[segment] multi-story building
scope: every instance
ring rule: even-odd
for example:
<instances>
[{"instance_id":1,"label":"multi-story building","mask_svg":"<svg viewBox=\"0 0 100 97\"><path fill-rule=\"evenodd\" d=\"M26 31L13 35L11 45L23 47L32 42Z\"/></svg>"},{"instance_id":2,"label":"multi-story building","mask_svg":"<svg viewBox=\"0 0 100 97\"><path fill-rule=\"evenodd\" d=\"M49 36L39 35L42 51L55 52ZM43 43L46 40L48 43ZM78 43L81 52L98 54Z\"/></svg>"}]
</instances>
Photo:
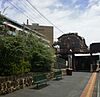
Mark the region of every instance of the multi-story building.
<instances>
[{"instance_id":1,"label":"multi-story building","mask_svg":"<svg viewBox=\"0 0 100 97\"><path fill-rule=\"evenodd\" d=\"M33 23L32 25L28 25L27 23L26 27L27 26L33 30L34 30L40 33L41 34L43 34L48 41L49 39L51 46L53 43L53 26L40 26L39 24Z\"/></svg>"},{"instance_id":2,"label":"multi-story building","mask_svg":"<svg viewBox=\"0 0 100 97\"><path fill-rule=\"evenodd\" d=\"M6 34L10 35L14 35L25 32L25 33L29 34L30 33L34 35L38 38L42 38L41 39L45 44L50 45L50 41L45 38L45 36L37 31L30 28L24 25L22 25L11 19L5 16L1 15L0 16L1 21L0 19L1 24L0 22L0 28L2 28L3 30L3 28L7 30L8 31L3 31L1 32L0 30L0 35L5 35ZM5 32L6 32L6 33L5 34Z\"/></svg>"}]
</instances>

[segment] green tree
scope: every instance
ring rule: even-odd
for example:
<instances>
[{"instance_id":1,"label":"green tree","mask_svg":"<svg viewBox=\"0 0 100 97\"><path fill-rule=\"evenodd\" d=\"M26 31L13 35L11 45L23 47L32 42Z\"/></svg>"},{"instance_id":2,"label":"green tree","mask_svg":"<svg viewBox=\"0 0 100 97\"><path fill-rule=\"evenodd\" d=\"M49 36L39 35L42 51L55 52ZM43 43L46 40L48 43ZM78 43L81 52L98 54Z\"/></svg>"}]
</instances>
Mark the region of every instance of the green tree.
<instances>
[{"instance_id":1,"label":"green tree","mask_svg":"<svg viewBox=\"0 0 100 97\"><path fill-rule=\"evenodd\" d=\"M28 58L28 56L24 56L27 55L28 52L26 50L24 42L23 44L23 39L19 37L8 36L4 37L0 36L0 74L3 75L9 75L13 74L12 75L26 72L30 71L30 66Z\"/></svg>"},{"instance_id":2,"label":"green tree","mask_svg":"<svg viewBox=\"0 0 100 97\"><path fill-rule=\"evenodd\" d=\"M48 46L50 45L47 44L47 45L43 42L42 41L42 40L37 38L37 37L30 34L29 35L25 35L25 41L27 42L25 42L27 45L27 50L29 50L30 54L29 53L30 57L29 56L30 60L29 58L31 66L31 71L40 72L46 72L51 70L51 66L54 61L54 52L52 48ZM22 36L23 38L23 35Z\"/></svg>"},{"instance_id":3,"label":"green tree","mask_svg":"<svg viewBox=\"0 0 100 97\"><path fill-rule=\"evenodd\" d=\"M35 50L33 50L32 59L31 58L32 71L35 71L39 72L37 71L42 72L46 72L51 70L51 66L54 61L53 55L54 57L53 50L51 48L46 45L45 45L40 41L38 41L36 45L37 46Z\"/></svg>"},{"instance_id":4,"label":"green tree","mask_svg":"<svg viewBox=\"0 0 100 97\"><path fill-rule=\"evenodd\" d=\"M9 30L5 27L4 23L5 19L0 13L0 34L3 35L8 35L7 31Z\"/></svg>"},{"instance_id":5,"label":"green tree","mask_svg":"<svg viewBox=\"0 0 100 97\"><path fill-rule=\"evenodd\" d=\"M23 34L25 35L11 36L0 36L0 75L11 75L23 73L28 72L30 72L30 68L32 72L33 71L40 72L45 72L50 71L52 62L54 61L53 58L53 52L51 48L46 45L40 40L34 36L30 34Z\"/></svg>"}]
</instances>

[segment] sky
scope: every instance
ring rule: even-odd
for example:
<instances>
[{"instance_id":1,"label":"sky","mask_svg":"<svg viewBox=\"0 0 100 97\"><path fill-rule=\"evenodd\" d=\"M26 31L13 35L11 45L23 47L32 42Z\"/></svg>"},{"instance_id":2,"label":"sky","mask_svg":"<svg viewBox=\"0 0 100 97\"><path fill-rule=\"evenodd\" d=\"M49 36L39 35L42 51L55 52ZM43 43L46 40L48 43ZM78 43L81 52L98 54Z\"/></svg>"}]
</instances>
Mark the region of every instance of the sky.
<instances>
[{"instance_id":1,"label":"sky","mask_svg":"<svg viewBox=\"0 0 100 97\"><path fill-rule=\"evenodd\" d=\"M96 42L100 42L100 0L28 0L31 4L41 12L44 16L61 30L62 31L60 31L54 27L54 41L56 41L58 37L59 37L64 34L69 33L78 33L78 35L84 37L88 46L92 43ZM52 26L52 25L37 13L33 8L27 1L27 0L0 0L0 9L1 13L5 15L13 20L14 20L21 24L26 23L27 18L29 18L29 23L38 23L41 25L43 25Z\"/></svg>"}]
</instances>

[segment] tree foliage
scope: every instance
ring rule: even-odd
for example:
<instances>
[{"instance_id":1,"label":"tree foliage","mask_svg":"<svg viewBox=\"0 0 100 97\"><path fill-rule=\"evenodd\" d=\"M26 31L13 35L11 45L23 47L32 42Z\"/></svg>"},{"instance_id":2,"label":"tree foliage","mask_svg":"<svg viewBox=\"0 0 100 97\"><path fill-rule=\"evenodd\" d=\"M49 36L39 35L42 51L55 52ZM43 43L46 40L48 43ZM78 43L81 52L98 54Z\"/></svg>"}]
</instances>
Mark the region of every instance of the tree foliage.
<instances>
[{"instance_id":1,"label":"tree foliage","mask_svg":"<svg viewBox=\"0 0 100 97\"><path fill-rule=\"evenodd\" d=\"M8 36L4 37L1 36L0 39L0 66L1 64L0 69L1 75L6 75L17 74L27 72L30 70L30 66L27 54L28 54L27 50L26 50L24 42L23 44L23 39L19 37Z\"/></svg>"},{"instance_id":2,"label":"tree foliage","mask_svg":"<svg viewBox=\"0 0 100 97\"><path fill-rule=\"evenodd\" d=\"M42 71L47 72L45 71L50 71L52 62L53 62L53 53L51 53L52 51L49 47L45 46L43 46L43 45L40 41L38 44L37 50L34 50L33 53L31 63L33 72L34 71L40 71L40 72Z\"/></svg>"},{"instance_id":3,"label":"tree foliage","mask_svg":"<svg viewBox=\"0 0 100 97\"><path fill-rule=\"evenodd\" d=\"M54 55L53 51L50 46L49 48L48 45L44 44L41 40L41 39L36 38L35 36L29 35L26 40L27 45L30 52L31 57L30 55L31 59L30 57L31 71L40 72L46 72L51 70L51 66L54 61L54 57L53 59Z\"/></svg>"},{"instance_id":4,"label":"tree foliage","mask_svg":"<svg viewBox=\"0 0 100 97\"><path fill-rule=\"evenodd\" d=\"M30 34L29 35L25 34L26 35L10 36L0 36L0 75L11 75L23 73L33 71L41 72L39 71L45 72L50 71L52 62L53 62L53 54L51 48L47 46L34 36Z\"/></svg>"},{"instance_id":5,"label":"tree foliage","mask_svg":"<svg viewBox=\"0 0 100 97\"><path fill-rule=\"evenodd\" d=\"M0 34L3 35L8 35L7 31L9 30L5 27L4 23L5 21L5 20L3 16L0 14Z\"/></svg>"}]
</instances>

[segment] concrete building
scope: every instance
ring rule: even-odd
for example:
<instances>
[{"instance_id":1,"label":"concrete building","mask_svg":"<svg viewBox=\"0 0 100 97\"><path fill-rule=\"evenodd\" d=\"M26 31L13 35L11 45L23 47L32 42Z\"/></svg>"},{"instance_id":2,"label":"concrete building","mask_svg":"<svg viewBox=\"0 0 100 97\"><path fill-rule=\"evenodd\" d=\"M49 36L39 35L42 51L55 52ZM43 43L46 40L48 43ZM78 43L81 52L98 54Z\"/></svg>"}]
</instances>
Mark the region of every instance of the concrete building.
<instances>
[{"instance_id":1,"label":"concrete building","mask_svg":"<svg viewBox=\"0 0 100 97\"><path fill-rule=\"evenodd\" d=\"M33 30L34 30L44 35L47 40L49 40L51 45L53 44L53 26L42 26L36 23L34 23L31 25L28 24L28 21L26 26L32 29Z\"/></svg>"},{"instance_id":2,"label":"concrete building","mask_svg":"<svg viewBox=\"0 0 100 97\"><path fill-rule=\"evenodd\" d=\"M0 28L4 29L2 28L7 29L6 33L7 32L6 34L10 35L14 35L19 34L24 32L28 34L30 34L30 33L36 37L42 40L46 45L50 45L50 41L46 39L44 35L35 30L28 27L24 25L20 24L13 20L5 16L0 14L0 19L3 19L3 21L0 21L1 23L0 24ZM0 32L0 35L5 35L5 33L4 32L6 31L1 31L3 32Z\"/></svg>"}]
</instances>

